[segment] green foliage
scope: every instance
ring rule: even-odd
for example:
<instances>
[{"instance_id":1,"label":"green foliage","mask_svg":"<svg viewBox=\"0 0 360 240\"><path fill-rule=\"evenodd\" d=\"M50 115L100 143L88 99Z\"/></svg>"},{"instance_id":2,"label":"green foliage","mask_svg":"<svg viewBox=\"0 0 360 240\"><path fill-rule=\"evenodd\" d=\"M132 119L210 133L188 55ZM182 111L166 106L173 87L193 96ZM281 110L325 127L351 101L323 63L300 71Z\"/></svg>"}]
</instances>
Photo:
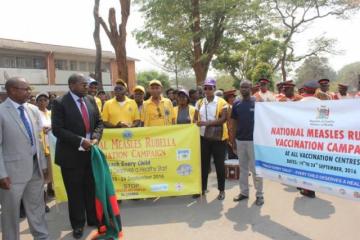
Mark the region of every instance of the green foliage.
<instances>
[{"instance_id":1,"label":"green foliage","mask_svg":"<svg viewBox=\"0 0 360 240\"><path fill-rule=\"evenodd\" d=\"M217 58L213 62L213 67L219 70L228 71L235 80L235 85L238 86L241 80L247 79L252 80L253 73L257 65L261 63L265 63L269 65L273 68L282 51L280 41L273 37L277 29L274 28L263 26L263 28L256 33L258 34L249 36L245 39L237 41L232 41L228 40L223 42Z\"/></svg>"},{"instance_id":2,"label":"green foliage","mask_svg":"<svg viewBox=\"0 0 360 240\"><path fill-rule=\"evenodd\" d=\"M193 75L191 71L182 71L178 76L178 80L179 88L183 88L187 90L194 89L196 89L196 80L194 74ZM176 86L175 82L175 80L173 77L172 79L172 85Z\"/></svg>"},{"instance_id":3,"label":"green foliage","mask_svg":"<svg viewBox=\"0 0 360 240\"><path fill-rule=\"evenodd\" d=\"M318 19L330 16L344 17L358 9L360 4L355 1L337 0L298 0L294 1L286 0L268 0L264 1L256 0L209 0L205 1L187 0L135 0L135 4L139 7L144 19L144 27L134 32L137 41L144 47L155 49L165 56L165 63L171 66L175 65L185 69L193 68L196 72L199 61L206 75L210 61L215 69L228 72L237 84L244 79L251 79L262 71L258 69L254 72L256 67L264 63L273 67L274 75L278 76L278 69L286 69L281 73L284 80L294 63L325 52L334 53L334 40L323 37L311 40L307 52L303 55L299 56L295 54L293 36L302 34L308 24ZM200 27L196 32L193 6L194 1L199 3ZM200 51L195 51L195 46L201 46ZM196 77L200 76L197 71ZM199 53L200 57L196 58Z\"/></svg>"},{"instance_id":4,"label":"green foliage","mask_svg":"<svg viewBox=\"0 0 360 240\"><path fill-rule=\"evenodd\" d=\"M259 79L264 78L265 78L271 81L272 83L273 68L270 64L262 62L261 62L257 64L257 65L252 72L252 74L251 79L253 83L259 82L258 81Z\"/></svg>"},{"instance_id":5,"label":"green foliage","mask_svg":"<svg viewBox=\"0 0 360 240\"><path fill-rule=\"evenodd\" d=\"M150 81L156 79L160 81L162 83L163 87L164 90L168 89L170 86L169 76L167 74L158 72L159 71L152 70L150 71L143 71L138 73L137 76L137 84L147 88Z\"/></svg>"},{"instance_id":6,"label":"green foliage","mask_svg":"<svg viewBox=\"0 0 360 240\"><path fill-rule=\"evenodd\" d=\"M221 74L221 75L216 76L217 84L217 89L224 89L226 91L234 89L234 80L232 76L230 75Z\"/></svg>"},{"instance_id":7,"label":"green foliage","mask_svg":"<svg viewBox=\"0 0 360 240\"><path fill-rule=\"evenodd\" d=\"M147 48L153 48L164 54L173 62L176 57L176 63L188 68L194 67L196 59L196 55L194 49L194 39L199 39L201 47L201 56L199 60L206 69L215 53L216 56L221 45L222 41L235 41L258 25L258 16L261 15L262 8L260 6L262 1L232 0L221 1L215 0L199 1L200 25L200 30L195 32L192 1L184 0L139 0L135 2L141 7L140 10L143 14L145 19L144 29L138 29L134 32L138 43Z\"/></svg>"},{"instance_id":8,"label":"green foliage","mask_svg":"<svg viewBox=\"0 0 360 240\"><path fill-rule=\"evenodd\" d=\"M338 77L336 83L344 83L349 84L350 88L348 89L352 89L357 88L359 80L360 80L360 62L354 62L356 63L352 63L345 66L338 72Z\"/></svg>"},{"instance_id":9,"label":"green foliage","mask_svg":"<svg viewBox=\"0 0 360 240\"><path fill-rule=\"evenodd\" d=\"M311 57L305 60L301 66L296 70L296 82L298 86L302 86L306 81L313 80L318 80L322 78L327 78L333 81L335 80L337 76L336 71L329 66L329 62L327 58L322 57L318 57L314 56L316 57Z\"/></svg>"}]
</instances>

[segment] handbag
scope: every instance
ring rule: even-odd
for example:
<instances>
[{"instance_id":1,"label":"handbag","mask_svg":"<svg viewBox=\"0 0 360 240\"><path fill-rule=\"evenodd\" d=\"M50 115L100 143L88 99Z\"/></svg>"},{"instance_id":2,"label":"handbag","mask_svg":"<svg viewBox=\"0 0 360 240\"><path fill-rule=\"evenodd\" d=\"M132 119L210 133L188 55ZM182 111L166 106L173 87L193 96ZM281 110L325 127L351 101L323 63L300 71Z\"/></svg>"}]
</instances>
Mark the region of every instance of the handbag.
<instances>
[{"instance_id":1,"label":"handbag","mask_svg":"<svg viewBox=\"0 0 360 240\"><path fill-rule=\"evenodd\" d=\"M205 138L212 141L222 141L223 135L223 125L221 124L222 125L210 126L206 126L205 129L204 138ZM207 106L207 104L205 104L206 121L208 121ZM217 112L216 115L217 117Z\"/></svg>"}]
</instances>

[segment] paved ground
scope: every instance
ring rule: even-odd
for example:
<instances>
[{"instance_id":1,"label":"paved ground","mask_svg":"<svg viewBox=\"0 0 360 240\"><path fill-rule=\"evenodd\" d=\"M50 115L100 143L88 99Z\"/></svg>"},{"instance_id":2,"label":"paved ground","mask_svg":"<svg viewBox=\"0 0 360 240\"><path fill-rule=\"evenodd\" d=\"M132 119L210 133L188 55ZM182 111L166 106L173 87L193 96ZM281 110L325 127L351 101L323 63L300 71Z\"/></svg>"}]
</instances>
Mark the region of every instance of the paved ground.
<instances>
[{"instance_id":1,"label":"paved ground","mask_svg":"<svg viewBox=\"0 0 360 240\"><path fill-rule=\"evenodd\" d=\"M290 240L360 240L359 224L360 220L360 204L358 203L322 194L318 194L316 199L310 199L300 196L295 188L268 181L265 181L265 205L260 208L253 204L255 199L252 195L248 202L235 203L231 200L238 192L237 182L227 182L227 195L225 201L221 202L217 200L216 179L212 173L209 187L210 191L205 199L196 201L189 197L166 198L155 201L146 200L138 201L125 201L122 205L122 218L124 225L125 240L185 240L189 239L202 240L224 240L243 239L260 240L267 239ZM65 203L58 206L51 202L51 212L47 216L52 239L72 239L71 232L67 216L67 207ZM21 225L21 239L27 240L31 238L26 220L22 220ZM90 239L89 235L93 229L86 229L86 239Z\"/></svg>"}]
</instances>

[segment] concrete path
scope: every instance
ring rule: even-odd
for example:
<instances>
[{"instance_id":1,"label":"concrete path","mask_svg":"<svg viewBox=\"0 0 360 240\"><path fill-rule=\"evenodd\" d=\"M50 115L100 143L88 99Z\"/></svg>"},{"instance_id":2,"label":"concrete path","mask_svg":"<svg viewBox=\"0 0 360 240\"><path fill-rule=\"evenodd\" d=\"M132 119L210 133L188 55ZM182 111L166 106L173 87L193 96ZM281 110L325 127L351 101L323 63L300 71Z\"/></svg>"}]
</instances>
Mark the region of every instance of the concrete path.
<instances>
[{"instance_id":1,"label":"concrete path","mask_svg":"<svg viewBox=\"0 0 360 240\"><path fill-rule=\"evenodd\" d=\"M318 193L316 199L310 199L303 197L293 188L269 181L265 181L264 187L265 193L265 205L261 208L254 205L254 190L248 202L235 203L232 199L240 192L236 181L227 181L226 199L222 202L217 200L216 179L215 175L211 173L209 186L210 192L201 200L194 200L189 196L185 197L165 198L156 200L124 201L121 207L124 232L126 240L185 240L189 239L202 240L231 240L235 239L250 240L263 240L267 239L288 240L360 240L360 203ZM51 234L51 239L72 239L71 230L68 219L66 203L56 206L54 202L50 202L51 213L47 214L47 218ZM28 229L27 220L22 220L21 225L21 239L27 240L32 238ZM90 232L95 230L87 227L84 239L89 239Z\"/></svg>"}]
</instances>

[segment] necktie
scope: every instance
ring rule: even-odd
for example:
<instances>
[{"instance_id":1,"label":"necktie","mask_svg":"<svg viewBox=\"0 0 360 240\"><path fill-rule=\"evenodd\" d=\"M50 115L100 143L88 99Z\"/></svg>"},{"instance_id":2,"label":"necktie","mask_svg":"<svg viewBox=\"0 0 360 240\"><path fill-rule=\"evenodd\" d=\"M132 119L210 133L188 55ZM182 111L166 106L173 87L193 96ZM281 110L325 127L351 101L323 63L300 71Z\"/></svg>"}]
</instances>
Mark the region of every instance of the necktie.
<instances>
[{"instance_id":1,"label":"necktie","mask_svg":"<svg viewBox=\"0 0 360 240\"><path fill-rule=\"evenodd\" d=\"M78 100L80 104L80 107L83 120L85 127L86 133L90 133L90 124L89 117L87 112L86 107L82 99L81 98L79 99Z\"/></svg>"},{"instance_id":2,"label":"necktie","mask_svg":"<svg viewBox=\"0 0 360 240\"><path fill-rule=\"evenodd\" d=\"M33 138L31 130L30 124L25 115L24 108L24 106L19 106L18 108L20 112L20 117L25 127L27 133L30 139L32 147L34 145Z\"/></svg>"}]
</instances>

